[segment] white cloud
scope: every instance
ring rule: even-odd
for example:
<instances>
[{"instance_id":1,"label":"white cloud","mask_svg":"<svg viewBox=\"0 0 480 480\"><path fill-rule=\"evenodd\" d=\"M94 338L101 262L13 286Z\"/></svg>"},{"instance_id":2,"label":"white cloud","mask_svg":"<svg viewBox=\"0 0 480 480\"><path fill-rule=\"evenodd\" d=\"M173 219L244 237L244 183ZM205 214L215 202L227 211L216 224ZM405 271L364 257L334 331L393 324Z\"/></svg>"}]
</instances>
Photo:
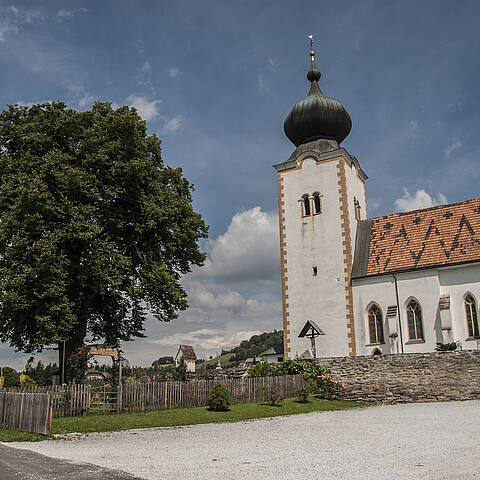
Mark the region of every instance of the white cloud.
<instances>
[{"instance_id":1,"label":"white cloud","mask_svg":"<svg viewBox=\"0 0 480 480\"><path fill-rule=\"evenodd\" d=\"M409 123L410 133L413 138L415 138L418 136L418 132L419 126L418 121L414 120L411 120Z\"/></svg>"},{"instance_id":2,"label":"white cloud","mask_svg":"<svg viewBox=\"0 0 480 480\"><path fill-rule=\"evenodd\" d=\"M178 116L169 119L165 121L164 130L167 132L172 133L178 130L181 124L181 118Z\"/></svg>"},{"instance_id":3,"label":"white cloud","mask_svg":"<svg viewBox=\"0 0 480 480\"><path fill-rule=\"evenodd\" d=\"M244 330L236 331L206 328L187 332L178 333L158 339L152 342L158 345L167 346L177 346L180 344L188 344L193 345L197 355L206 356L219 353L223 349L228 349L236 346L242 341L248 339L252 336L261 334L262 332L258 330Z\"/></svg>"},{"instance_id":4,"label":"white cloud","mask_svg":"<svg viewBox=\"0 0 480 480\"><path fill-rule=\"evenodd\" d=\"M276 214L271 212L264 212L258 206L251 209L235 214L226 232L214 240L210 240L207 244L208 257L204 266L195 270L192 275L194 278L221 283L233 281L239 282L262 281L271 281L279 276L280 272L278 225L278 218Z\"/></svg>"},{"instance_id":5,"label":"white cloud","mask_svg":"<svg viewBox=\"0 0 480 480\"><path fill-rule=\"evenodd\" d=\"M151 79L152 69L151 65L149 61L144 61L143 65L141 67L137 76L139 85L147 85L151 83Z\"/></svg>"},{"instance_id":6,"label":"white cloud","mask_svg":"<svg viewBox=\"0 0 480 480\"><path fill-rule=\"evenodd\" d=\"M454 141L443 150L446 157L447 158L449 158L452 153L462 147L462 142L458 141Z\"/></svg>"},{"instance_id":7,"label":"white cloud","mask_svg":"<svg viewBox=\"0 0 480 480\"><path fill-rule=\"evenodd\" d=\"M145 120L150 121L155 119L159 116L158 105L163 102L160 100L154 100L150 101L145 97L133 95L130 95L126 100L128 104L136 108L139 115Z\"/></svg>"},{"instance_id":8,"label":"white cloud","mask_svg":"<svg viewBox=\"0 0 480 480\"><path fill-rule=\"evenodd\" d=\"M68 102L77 103L80 108L88 107L92 105L95 99L94 95L91 95L86 91L84 86L80 84L71 84L67 86L67 88L71 94L71 97Z\"/></svg>"},{"instance_id":9,"label":"white cloud","mask_svg":"<svg viewBox=\"0 0 480 480\"><path fill-rule=\"evenodd\" d=\"M64 20L68 20L72 19L78 15L79 14L84 14L88 12L88 9L84 8L80 8L80 9L71 10L67 10L63 9L57 11L57 17Z\"/></svg>"},{"instance_id":10,"label":"white cloud","mask_svg":"<svg viewBox=\"0 0 480 480\"><path fill-rule=\"evenodd\" d=\"M266 82L264 74L258 74L257 77L257 87L259 92L268 92L269 90L269 88Z\"/></svg>"},{"instance_id":11,"label":"white cloud","mask_svg":"<svg viewBox=\"0 0 480 480\"><path fill-rule=\"evenodd\" d=\"M395 212L403 212L425 208L447 203L447 198L441 193L438 194L437 198L430 196L424 189L417 190L413 196L409 192L405 187L403 189L404 193L403 197L399 198L395 200Z\"/></svg>"},{"instance_id":12,"label":"white cloud","mask_svg":"<svg viewBox=\"0 0 480 480\"><path fill-rule=\"evenodd\" d=\"M24 106L30 107L37 104L51 103L55 100L45 100L33 102L28 102L20 100L20 101L15 102L15 105Z\"/></svg>"},{"instance_id":13,"label":"white cloud","mask_svg":"<svg viewBox=\"0 0 480 480\"><path fill-rule=\"evenodd\" d=\"M18 8L12 5L0 11L0 42L4 42L10 34L18 34L22 26L33 22L37 18L41 16L40 12L37 10Z\"/></svg>"},{"instance_id":14,"label":"white cloud","mask_svg":"<svg viewBox=\"0 0 480 480\"><path fill-rule=\"evenodd\" d=\"M169 77L174 78L181 74L181 73L180 69L176 68L171 68L170 70L169 68L168 75Z\"/></svg>"}]
</instances>

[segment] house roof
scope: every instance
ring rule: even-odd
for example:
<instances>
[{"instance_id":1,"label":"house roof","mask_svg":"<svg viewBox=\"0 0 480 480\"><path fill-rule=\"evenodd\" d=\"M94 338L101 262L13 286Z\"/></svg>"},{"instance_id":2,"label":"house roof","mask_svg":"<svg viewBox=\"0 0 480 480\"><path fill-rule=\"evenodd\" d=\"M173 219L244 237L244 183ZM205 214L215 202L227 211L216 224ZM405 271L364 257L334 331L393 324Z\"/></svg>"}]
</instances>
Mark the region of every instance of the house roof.
<instances>
[{"instance_id":1,"label":"house roof","mask_svg":"<svg viewBox=\"0 0 480 480\"><path fill-rule=\"evenodd\" d=\"M480 261L480 198L470 200L402 213L393 214L360 221L358 226L352 278L358 278L426 268L462 264Z\"/></svg>"},{"instance_id":2,"label":"house roof","mask_svg":"<svg viewBox=\"0 0 480 480\"><path fill-rule=\"evenodd\" d=\"M265 356L263 355L268 355L283 354L284 352L283 343L282 345L278 345L271 347L258 355L260 357Z\"/></svg>"},{"instance_id":3,"label":"house roof","mask_svg":"<svg viewBox=\"0 0 480 480\"><path fill-rule=\"evenodd\" d=\"M187 345L180 345L179 349L179 353L181 352L184 359L192 360L196 360L198 358L197 357L194 351L193 346ZM177 356L178 358L178 354L177 352Z\"/></svg>"}]
</instances>

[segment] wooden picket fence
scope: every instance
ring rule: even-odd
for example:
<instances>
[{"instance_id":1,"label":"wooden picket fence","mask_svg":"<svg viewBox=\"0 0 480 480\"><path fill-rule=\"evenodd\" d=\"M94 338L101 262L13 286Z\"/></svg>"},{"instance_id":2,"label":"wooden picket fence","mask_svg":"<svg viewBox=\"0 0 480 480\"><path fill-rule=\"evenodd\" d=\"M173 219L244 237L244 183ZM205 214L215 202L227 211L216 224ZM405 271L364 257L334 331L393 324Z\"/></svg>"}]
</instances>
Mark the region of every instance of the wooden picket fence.
<instances>
[{"instance_id":1,"label":"wooden picket fence","mask_svg":"<svg viewBox=\"0 0 480 480\"><path fill-rule=\"evenodd\" d=\"M90 386L82 384L41 387L37 386L25 387L8 388L7 392L28 393L47 393L51 395L52 414L54 418L78 416L88 415L90 413L91 391Z\"/></svg>"},{"instance_id":2,"label":"wooden picket fence","mask_svg":"<svg viewBox=\"0 0 480 480\"><path fill-rule=\"evenodd\" d=\"M223 384L231 393L233 403L244 403L262 401L267 399L270 391L274 390L284 397L294 396L306 383L301 374L288 376L209 380L202 380L187 382L153 382L126 384L119 388L117 410L119 412L141 412L151 410L206 406L208 397L211 391L217 383Z\"/></svg>"},{"instance_id":3,"label":"wooden picket fence","mask_svg":"<svg viewBox=\"0 0 480 480\"><path fill-rule=\"evenodd\" d=\"M50 434L52 417L51 408L51 395L43 393L19 393L0 391L0 419L2 427L12 428L23 431L48 435Z\"/></svg>"},{"instance_id":4,"label":"wooden picket fence","mask_svg":"<svg viewBox=\"0 0 480 480\"><path fill-rule=\"evenodd\" d=\"M124 384L115 389L104 389L100 392L90 386L81 384L68 386L42 387L30 387L9 389L10 392L37 393L49 393L51 397L52 413L54 418L87 415L91 413L120 413L141 412L154 410L206 406L208 397L211 391L217 383L223 384L231 393L233 403L243 403L263 401L268 398L269 392L273 390L285 398L295 396L299 389L306 384L302 375L291 375L287 376L210 380L199 380L187 382L153 382Z\"/></svg>"}]
</instances>

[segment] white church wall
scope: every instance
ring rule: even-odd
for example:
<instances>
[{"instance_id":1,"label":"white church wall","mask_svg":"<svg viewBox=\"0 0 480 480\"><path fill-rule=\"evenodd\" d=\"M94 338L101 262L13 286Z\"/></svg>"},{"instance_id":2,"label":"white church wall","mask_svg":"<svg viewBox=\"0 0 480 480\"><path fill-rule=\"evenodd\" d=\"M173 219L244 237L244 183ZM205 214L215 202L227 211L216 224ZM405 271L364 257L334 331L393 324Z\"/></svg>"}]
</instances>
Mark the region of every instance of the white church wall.
<instances>
[{"instance_id":1,"label":"white church wall","mask_svg":"<svg viewBox=\"0 0 480 480\"><path fill-rule=\"evenodd\" d=\"M352 282L353 288L354 308L357 350L357 355L371 355L377 347L385 354L390 353L398 353L398 338L390 338L391 329L386 314L388 306L396 304L395 287L391 276L382 276L355 280ZM370 343L368 323L368 310L373 303L377 304L382 313L385 343L380 345L374 345Z\"/></svg>"},{"instance_id":2,"label":"white church wall","mask_svg":"<svg viewBox=\"0 0 480 480\"><path fill-rule=\"evenodd\" d=\"M347 335L346 320L344 266L337 170L338 161L344 161L343 157L330 159L317 163L314 157L307 157L301 163L300 168L279 172L282 178L284 207L285 256L284 261L286 281L289 340L289 357L293 358L310 348L310 340L303 338L299 340L298 335L306 321L314 320L324 332L324 336L317 337L317 356L344 356L349 354ZM322 195L322 210L320 214L302 218L301 204L299 200L305 193L310 195L317 191ZM317 275L313 275L313 269L316 265Z\"/></svg>"},{"instance_id":3,"label":"white church wall","mask_svg":"<svg viewBox=\"0 0 480 480\"><path fill-rule=\"evenodd\" d=\"M465 296L469 293L473 296L476 302L478 320L480 321L479 309L480 293L480 264L471 264L452 267L446 267L439 270L440 287L442 295L450 295L450 313L452 326L451 337L451 341L460 342L464 350L478 350L480 346L478 339L468 339L468 332L466 315L464 302Z\"/></svg>"},{"instance_id":4,"label":"white church wall","mask_svg":"<svg viewBox=\"0 0 480 480\"><path fill-rule=\"evenodd\" d=\"M437 342L441 341L441 326L438 320L438 305L440 288L437 270L423 270L414 272L409 272L397 274L397 279L400 311L401 335L395 338L391 338L386 314L388 306L397 304L394 277L389 275L360 279L352 281L354 300L356 329L362 333L357 336L357 348L358 354L368 355L372 353L376 346L369 344L368 319L368 309L372 301L378 304L382 312L384 331L385 344L380 346L383 353L401 353L400 337L403 339L403 353L426 352L434 351ZM424 341L413 341L409 340L406 308L408 303L412 299L416 299L421 306Z\"/></svg>"}]
</instances>

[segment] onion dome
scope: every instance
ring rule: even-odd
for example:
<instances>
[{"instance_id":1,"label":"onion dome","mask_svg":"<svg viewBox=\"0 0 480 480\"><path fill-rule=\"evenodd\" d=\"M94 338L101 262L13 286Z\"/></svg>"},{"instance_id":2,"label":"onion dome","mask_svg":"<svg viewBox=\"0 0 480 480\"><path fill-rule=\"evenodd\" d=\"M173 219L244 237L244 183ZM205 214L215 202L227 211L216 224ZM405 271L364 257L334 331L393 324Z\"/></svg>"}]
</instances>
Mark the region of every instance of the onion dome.
<instances>
[{"instance_id":1,"label":"onion dome","mask_svg":"<svg viewBox=\"0 0 480 480\"><path fill-rule=\"evenodd\" d=\"M311 60L311 68L307 74L307 78L311 83L311 88L306 98L300 102L296 103L286 118L284 124L284 129L285 133L295 146L313 141L319 139L324 139L335 140L339 144L346 138L350 131L352 124L350 116L341 103L337 100L326 97L319 87L318 82L321 76L320 72L315 66L314 57L315 53L312 49L310 52Z\"/></svg>"}]
</instances>

